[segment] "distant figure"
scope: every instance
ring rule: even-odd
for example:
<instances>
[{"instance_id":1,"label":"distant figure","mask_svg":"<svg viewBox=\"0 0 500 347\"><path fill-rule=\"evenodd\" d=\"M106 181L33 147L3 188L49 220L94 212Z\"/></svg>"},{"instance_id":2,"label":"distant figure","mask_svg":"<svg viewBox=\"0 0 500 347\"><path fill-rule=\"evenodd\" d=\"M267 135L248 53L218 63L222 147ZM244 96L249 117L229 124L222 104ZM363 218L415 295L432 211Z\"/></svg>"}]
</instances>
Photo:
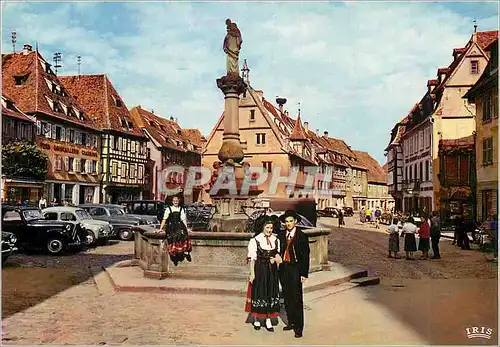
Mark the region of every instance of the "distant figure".
<instances>
[{"instance_id":1,"label":"distant figure","mask_svg":"<svg viewBox=\"0 0 500 347\"><path fill-rule=\"evenodd\" d=\"M404 248L406 253L406 260L414 260L413 256L413 252L417 251L416 241L415 237L415 233L416 233L418 228L417 227L414 223L414 221L413 217L409 217L406 223L404 223L402 231L402 235L404 235L405 240L404 244Z\"/></svg>"},{"instance_id":2,"label":"distant figure","mask_svg":"<svg viewBox=\"0 0 500 347\"><path fill-rule=\"evenodd\" d=\"M428 259L429 244L430 236L430 226L428 218L424 215L423 217L422 215L422 222L420 228L418 229L418 233L420 237L419 239L419 243L418 248L422 253L420 259L424 260Z\"/></svg>"},{"instance_id":3,"label":"distant figure","mask_svg":"<svg viewBox=\"0 0 500 347\"><path fill-rule=\"evenodd\" d=\"M399 248L399 234L398 221L397 219L393 219L387 229L387 231L389 234L389 247L388 249L389 253L388 257L393 258L399 259L400 257L398 256ZM394 257L392 255L392 253L394 253Z\"/></svg>"},{"instance_id":4,"label":"distant figure","mask_svg":"<svg viewBox=\"0 0 500 347\"><path fill-rule=\"evenodd\" d=\"M340 209L338 213L338 217L339 229L341 226L345 224L344 221L344 215L342 209Z\"/></svg>"},{"instance_id":5,"label":"distant figure","mask_svg":"<svg viewBox=\"0 0 500 347\"><path fill-rule=\"evenodd\" d=\"M433 211L433 216L431 220L431 243L432 247L433 255L430 259L440 259L439 241L441 236L440 225L440 219L439 214L437 211Z\"/></svg>"},{"instance_id":6,"label":"distant figure","mask_svg":"<svg viewBox=\"0 0 500 347\"><path fill-rule=\"evenodd\" d=\"M45 197L46 196L42 196L42 197L39 202L39 208L41 209L45 209L47 206L47 201Z\"/></svg>"}]
</instances>

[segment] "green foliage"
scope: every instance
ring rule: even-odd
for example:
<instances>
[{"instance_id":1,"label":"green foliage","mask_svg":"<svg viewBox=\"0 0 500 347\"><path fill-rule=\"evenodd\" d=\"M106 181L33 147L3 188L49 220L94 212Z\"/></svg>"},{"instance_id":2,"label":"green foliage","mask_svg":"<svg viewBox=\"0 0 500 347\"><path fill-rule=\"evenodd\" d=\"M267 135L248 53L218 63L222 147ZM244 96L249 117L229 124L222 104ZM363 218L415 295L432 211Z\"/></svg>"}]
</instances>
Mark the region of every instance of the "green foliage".
<instances>
[{"instance_id":1,"label":"green foliage","mask_svg":"<svg viewBox=\"0 0 500 347\"><path fill-rule=\"evenodd\" d=\"M10 178L16 177L21 178L31 178L37 180L45 180L48 164L48 157L40 151L40 149L34 144L22 141L23 142L13 142L2 146L2 174Z\"/></svg>"}]
</instances>

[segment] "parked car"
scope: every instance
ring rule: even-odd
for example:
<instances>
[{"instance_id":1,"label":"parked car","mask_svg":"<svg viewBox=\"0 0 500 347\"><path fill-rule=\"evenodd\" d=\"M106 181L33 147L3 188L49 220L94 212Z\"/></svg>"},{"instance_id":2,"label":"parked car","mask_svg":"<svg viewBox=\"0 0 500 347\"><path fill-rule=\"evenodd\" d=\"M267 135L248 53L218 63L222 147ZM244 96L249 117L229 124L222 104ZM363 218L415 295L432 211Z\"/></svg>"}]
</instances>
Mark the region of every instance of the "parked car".
<instances>
[{"instance_id":1,"label":"parked car","mask_svg":"<svg viewBox=\"0 0 500 347\"><path fill-rule=\"evenodd\" d=\"M40 209L31 207L2 206L2 227L3 231L10 232L14 234L18 240L17 245L20 250L39 250L43 249L47 251L51 254L59 254L65 251L70 247L75 247L80 248L86 245L86 231L78 224L68 222L45 220Z\"/></svg>"},{"instance_id":2,"label":"parked car","mask_svg":"<svg viewBox=\"0 0 500 347\"><path fill-rule=\"evenodd\" d=\"M9 256L13 254L13 253L19 249L16 246L17 238L13 233L9 232L2 232L1 250L2 256L2 264L5 264Z\"/></svg>"},{"instance_id":3,"label":"parked car","mask_svg":"<svg viewBox=\"0 0 500 347\"><path fill-rule=\"evenodd\" d=\"M338 218L338 216L339 212L338 212L337 208L331 207L327 207L325 208L317 211L317 215L321 217L327 217Z\"/></svg>"},{"instance_id":4,"label":"parked car","mask_svg":"<svg viewBox=\"0 0 500 347\"><path fill-rule=\"evenodd\" d=\"M127 214L124 206L111 204L86 204L77 206L85 210L91 215L93 219L105 221L109 222L113 227L116 232L116 235L122 240L132 240L134 237L133 227L137 225L148 225L159 228L159 223L156 216L148 216Z\"/></svg>"},{"instance_id":5,"label":"parked car","mask_svg":"<svg viewBox=\"0 0 500 347\"><path fill-rule=\"evenodd\" d=\"M354 216L354 212L352 207L344 206L343 208L343 212L345 217L350 217Z\"/></svg>"},{"instance_id":6,"label":"parked car","mask_svg":"<svg viewBox=\"0 0 500 347\"><path fill-rule=\"evenodd\" d=\"M81 223L82 227L87 230L87 244L93 244L100 241L106 243L109 237L114 236L114 230L110 223L106 221L98 220L93 219L91 215L85 210L78 207L59 206L55 207L49 207L42 210L43 215L46 220L66 221L78 223Z\"/></svg>"},{"instance_id":7,"label":"parked car","mask_svg":"<svg viewBox=\"0 0 500 347\"><path fill-rule=\"evenodd\" d=\"M128 214L145 215L149 215L156 216L159 222L163 218L165 207L165 202L160 200L132 200L130 201L121 201L119 204L126 207L126 211Z\"/></svg>"}]
</instances>

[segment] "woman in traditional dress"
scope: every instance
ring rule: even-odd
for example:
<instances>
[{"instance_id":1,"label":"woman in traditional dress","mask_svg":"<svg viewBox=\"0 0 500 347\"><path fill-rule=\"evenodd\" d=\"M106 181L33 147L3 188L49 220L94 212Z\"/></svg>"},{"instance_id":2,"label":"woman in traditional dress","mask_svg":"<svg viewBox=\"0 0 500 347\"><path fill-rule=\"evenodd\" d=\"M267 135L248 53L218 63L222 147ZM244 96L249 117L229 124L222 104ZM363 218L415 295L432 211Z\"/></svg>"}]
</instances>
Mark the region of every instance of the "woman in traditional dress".
<instances>
[{"instance_id":1,"label":"woman in traditional dress","mask_svg":"<svg viewBox=\"0 0 500 347\"><path fill-rule=\"evenodd\" d=\"M389 234L389 245L388 249L389 253L388 257L391 258L401 259L398 255L399 249L399 234L398 221L397 219L393 219L387 229L387 231ZM394 253L394 257L393 258L392 253Z\"/></svg>"},{"instance_id":2,"label":"woman in traditional dress","mask_svg":"<svg viewBox=\"0 0 500 347\"><path fill-rule=\"evenodd\" d=\"M192 245L187 226L187 218L185 208L180 205L180 200L178 196L174 196L172 199L172 205L166 205L164 216L160 228L166 232L167 237L166 249L171 259L175 266L185 259L191 263L191 257L190 253L192 250Z\"/></svg>"},{"instance_id":3,"label":"woman in traditional dress","mask_svg":"<svg viewBox=\"0 0 500 347\"><path fill-rule=\"evenodd\" d=\"M414 260L413 256L413 252L417 251L416 241L415 237L415 233L416 233L418 228L417 227L414 223L414 221L413 217L409 217L407 221L403 226L402 232L402 236L403 234L405 239L404 245L404 249L406 253L406 260Z\"/></svg>"},{"instance_id":4,"label":"woman in traditional dress","mask_svg":"<svg viewBox=\"0 0 500 347\"><path fill-rule=\"evenodd\" d=\"M278 318L280 310L279 297L279 284L278 266L282 261L280 254L280 244L279 240L273 232L276 219L270 216L263 216L261 223L256 223L257 229L253 238L249 241L248 248L248 257L250 268L249 290L247 294L247 303L246 310L249 314L246 322L253 324L255 330L260 330L261 326L265 326L268 331L273 332L274 328L278 323Z\"/></svg>"}]
</instances>

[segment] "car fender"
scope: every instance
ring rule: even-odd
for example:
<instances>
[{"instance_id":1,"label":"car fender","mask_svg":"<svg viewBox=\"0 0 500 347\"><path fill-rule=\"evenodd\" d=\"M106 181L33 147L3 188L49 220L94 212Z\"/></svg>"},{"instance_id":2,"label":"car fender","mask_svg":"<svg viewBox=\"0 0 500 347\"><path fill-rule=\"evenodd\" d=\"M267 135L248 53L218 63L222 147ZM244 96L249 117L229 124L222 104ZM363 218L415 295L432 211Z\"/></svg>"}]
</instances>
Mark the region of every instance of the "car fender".
<instances>
[{"instance_id":1,"label":"car fender","mask_svg":"<svg viewBox=\"0 0 500 347\"><path fill-rule=\"evenodd\" d=\"M69 239L68 238L67 234L60 229L48 229L46 232L47 235L55 235L60 236L65 240Z\"/></svg>"}]
</instances>

